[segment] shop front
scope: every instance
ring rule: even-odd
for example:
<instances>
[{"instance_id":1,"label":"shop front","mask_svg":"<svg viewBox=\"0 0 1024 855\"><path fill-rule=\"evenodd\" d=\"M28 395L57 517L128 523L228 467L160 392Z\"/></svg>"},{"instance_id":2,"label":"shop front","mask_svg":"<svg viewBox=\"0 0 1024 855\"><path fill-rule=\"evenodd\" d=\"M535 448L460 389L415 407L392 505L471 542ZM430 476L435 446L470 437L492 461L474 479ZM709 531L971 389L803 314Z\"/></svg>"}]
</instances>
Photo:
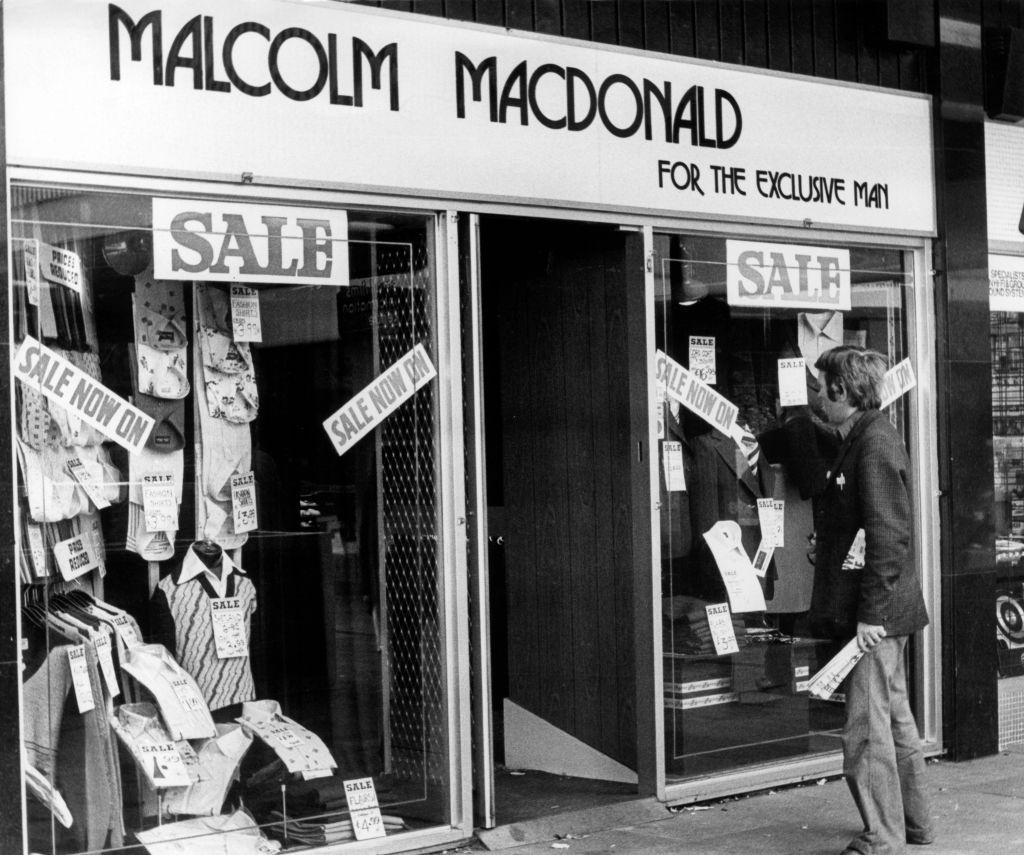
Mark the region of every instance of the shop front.
<instances>
[{"instance_id":1,"label":"shop front","mask_svg":"<svg viewBox=\"0 0 1024 855\"><path fill-rule=\"evenodd\" d=\"M996 524L995 559L996 581L994 599L998 668L998 735L1000 747L1024 742L1024 560L1024 370L1024 299L1024 242L1021 187L1024 176L1016 154L1024 140L1021 129L992 122L985 126L990 326L992 369L992 432L994 517Z\"/></svg>"},{"instance_id":2,"label":"shop front","mask_svg":"<svg viewBox=\"0 0 1024 855\"><path fill-rule=\"evenodd\" d=\"M842 696L812 697L810 680L832 653L806 623L813 573L810 518L823 461L805 443L816 355L844 342L881 350L892 367L886 413L905 438L914 464L915 549L931 614L937 618L934 412L933 315L928 242L935 228L929 99L326 2L61 4L18 0L3 7L10 390L8 469L13 511L7 625L19 670L3 689L19 708L22 784L5 795L20 802L25 852L198 851L230 841L243 853L316 845L356 851L409 851L455 843L479 828L540 814L555 786L566 804L643 793L678 802L838 772ZM930 751L942 750L936 623L913 642L914 708ZM718 547L736 537L730 564Z\"/></svg>"}]
</instances>

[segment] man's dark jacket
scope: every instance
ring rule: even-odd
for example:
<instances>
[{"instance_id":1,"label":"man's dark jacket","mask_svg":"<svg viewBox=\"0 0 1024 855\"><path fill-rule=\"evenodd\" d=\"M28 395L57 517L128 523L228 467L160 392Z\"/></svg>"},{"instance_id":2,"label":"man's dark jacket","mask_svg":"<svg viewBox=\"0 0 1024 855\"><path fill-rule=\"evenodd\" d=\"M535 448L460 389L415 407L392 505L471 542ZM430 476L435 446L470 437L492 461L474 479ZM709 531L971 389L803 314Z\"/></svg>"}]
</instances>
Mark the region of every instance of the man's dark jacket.
<instances>
[{"instance_id":1,"label":"man's dark jacket","mask_svg":"<svg viewBox=\"0 0 1024 855\"><path fill-rule=\"evenodd\" d=\"M857 621L884 627L888 636L910 634L928 625L928 616L914 565L909 460L904 444L886 417L878 409L864 412L841 445L830 468L824 491L817 502L815 579L809 618L815 635L846 639L855 634ZM863 569L842 570L844 559L860 528L865 529L866 549Z\"/></svg>"}]
</instances>

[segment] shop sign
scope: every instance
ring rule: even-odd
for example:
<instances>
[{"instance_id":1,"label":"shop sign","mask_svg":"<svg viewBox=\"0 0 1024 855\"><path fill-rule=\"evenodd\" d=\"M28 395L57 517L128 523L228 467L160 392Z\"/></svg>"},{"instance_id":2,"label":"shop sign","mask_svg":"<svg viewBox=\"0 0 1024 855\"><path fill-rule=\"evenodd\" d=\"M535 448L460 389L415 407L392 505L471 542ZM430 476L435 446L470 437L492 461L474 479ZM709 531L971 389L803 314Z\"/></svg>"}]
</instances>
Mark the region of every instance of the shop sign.
<instances>
[{"instance_id":1,"label":"shop sign","mask_svg":"<svg viewBox=\"0 0 1024 855\"><path fill-rule=\"evenodd\" d=\"M1024 258L1015 256L989 255L989 311L1024 312Z\"/></svg>"},{"instance_id":2,"label":"shop sign","mask_svg":"<svg viewBox=\"0 0 1024 855\"><path fill-rule=\"evenodd\" d=\"M157 279L192 280L278 284L349 285L347 216L344 210L319 209L243 203L154 197L152 204L154 274Z\"/></svg>"},{"instance_id":3,"label":"shop sign","mask_svg":"<svg viewBox=\"0 0 1024 855\"><path fill-rule=\"evenodd\" d=\"M984 128L986 188L987 226L989 247L999 252L1024 252L1024 158L1019 154L1024 146L1024 127L1000 122L986 122ZM1014 312L1020 309L1007 309Z\"/></svg>"},{"instance_id":4,"label":"shop sign","mask_svg":"<svg viewBox=\"0 0 1024 855\"><path fill-rule=\"evenodd\" d=\"M238 180L250 174L254 184L324 186L457 200L466 198L570 207L934 234L935 228L930 100L921 96L656 54L331 2L148 0L38 2L7 0L4 5L7 152L11 164ZM40 103L75 131L74 138L47 132L37 121Z\"/></svg>"},{"instance_id":5,"label":"shop sign","mask_svg":"<svg viewBox=\"0 0 1024 855\"><path fill-rule=\"evenodd\" d=\"M13 373L16 378L76 415L110 439L132 452L141 452L154 425L154 420L97 381L56 352L29 336L23 340L14 358Z\"/></svg>"},{"instance_id":6,"label":"shop sign","mask_svg":"<svg viewBox=\"0 0 1024 855\"><path fill-rule=\"evenodd\" d=\"M339 456L344 453L385 419L435 376L437 372L422 344L418 344L327 419L322 424Z\"/></svg>"},{"instance_id":7,"label":"shop sign","mask_svg":"<svg viewBox=\"0 0 1024 855\"><path fill-rule=\"evenodd\" d=\"M809 246L726 240L727 268L727 300L730 305L784 308L808 308L820 310L851 310L850 262L848 250Z\"/></svg>"}]
</instances>

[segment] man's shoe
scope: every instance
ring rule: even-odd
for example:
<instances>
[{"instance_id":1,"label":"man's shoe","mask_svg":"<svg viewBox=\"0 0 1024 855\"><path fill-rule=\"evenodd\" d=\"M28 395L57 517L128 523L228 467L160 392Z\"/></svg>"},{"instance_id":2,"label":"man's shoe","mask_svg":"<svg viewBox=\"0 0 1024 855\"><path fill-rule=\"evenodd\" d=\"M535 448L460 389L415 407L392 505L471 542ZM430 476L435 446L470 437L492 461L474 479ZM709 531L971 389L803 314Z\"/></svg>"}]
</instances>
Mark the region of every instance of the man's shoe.
<instances>
[{"instance_id":1,"label":"man's shoe","mask_svg":"<svg viewBox=\"0 0 1024 855\"><path fill-rule=\"evenodd\" d=\"M935 838L933 833L926 833L928 834L907 835L906 842L911 845L923 846L930 845L934 842Z\"/></svg>"}]
</instances>

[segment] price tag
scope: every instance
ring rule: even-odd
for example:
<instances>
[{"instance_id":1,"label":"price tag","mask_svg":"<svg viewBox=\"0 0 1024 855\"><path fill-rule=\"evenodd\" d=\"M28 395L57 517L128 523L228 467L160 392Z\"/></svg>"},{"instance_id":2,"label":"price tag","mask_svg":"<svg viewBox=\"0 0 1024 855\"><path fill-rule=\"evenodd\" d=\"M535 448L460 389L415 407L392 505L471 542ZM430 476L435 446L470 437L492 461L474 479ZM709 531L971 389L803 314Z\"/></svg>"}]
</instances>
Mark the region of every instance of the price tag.
<instances>
[{"instance_id":1,"label":"price tag","mask_svg":"<svg viewBox=\"0 0 1024 855\"><path fill-rule=\"evenodd\" d=\"M39 256L39 242L33 239L22 240L23 255L26 277L27 299L29 304L38 306L40 302L40 279Z\"/></svg>"},{"instance_id":2,"label":"price tag","mask_svg":"<svg viewBox=\"0 0 1024 855\"><path fill-rule=\"evenodd\" d=\"M139 645L141 641L131 621L124 615L116 615L113 619L114 627L125 646L129 648Z\"/></svg>"},{"instance_id":3,"label":"price tag","mask_svg":"<svg viewBox=\"0 0 1024 855\"><path fill-rule=\"evenodd\" d=\"M55 544L53 548L53 554L62 577L66 580L70 581L98 568L100 564L99 559L94 553L90 537L86 535L78 535Z\"/></svg>"},{"instance_id":4,"label":"price tag","mask_svg":"<svg viewBox=\"0 0 1024 855\"><path fill-rule=\"evenodd\" d=\"M78 457L72 457L67 462L67 470L71 476L85 492L97 509L102 509L110 506L110 502L105 499L100 486L95 477L96 473L102 473L102 467L97 465L89 466Z\"/></svg>"},{"instance_id":5,"label":"price tag","mask_svg":"<svg viewBox=\"0 0 1024 855\"><path fill-rule=\"evenodd\" d=\"M88 669L84 644L68 648L68 654L71 677L79 713L84 713L95 709L95 704Z\"/></svg>"},{"instance_id":6,"label":"price tag","mask_svg":"<svg viewBox=\"0 0 1024 855\"><path fill-rule=\"evenodd\" d=\"M665 439L665 415L664 410L666 403L659 395L654 408L654 418L656 438L660 440Z\"/></svg>"},{"instance_id":7,"label":"price tag","mask_svg":"<svg viewBox=\"0 0 1024 855\"><path fill-rule=\"evenodd\" d=\"M804 405L808 404L806 378L806 363L802 357L778 359L778 382L780 405L784 407Z\"/></svg>"},{"instance_id":8,"label":"price tag","mask_svg":"<svg viewBox=\"0 0 1024 855\"><path fill-rule=\"evenodd\" d=\"M94 641L101 672L108 691L111 697L116 697L120 694L120 690L114 665L112 655L111 643L109 635L104 634Z\"/></svg>"},{"instance_id":9,"label":"price tag","mask_svg":"<svg viewBox=\"0 0 1024 855\"><path fill-rule=\"evenodd\" d=\"M249 641L240 597L226 598L210 600L211 618L217 655L221 659L248 657L249 652Z\"/></svg>"},{"instance_id":10,"label":"price tag","mask_svg":"<svg viewBox=\"0 0 1024 855\"><path fill-rule=\"evenodd\" d=\"M175 744L170 742L163 742L147 745L136 745L136 755L148 778L152 781L154 788L160 788L189 786L193 783L185 764Z\"/></svg>"},{"instance_id":11,"label":"price tag","mask_svg":"<svg viewBox=\"0 0 1024 855\"><path fill-rule=\"evenodd\" d=\"M719 655L738 653L738 646L733 627L728 603L706 605L706 610L709 627L716 652Z\"/></svg>"},{"instance_id":12,"label":"price tag","mask_svg":"<svg viewBox=\"0 0 1024 855\"><path fill-rule=\"evenodd\" d=\"M356 839L360 840L386 836L373 780L369 777L344 781L345 794Z\"/></svg>"},{"instance_id":13,"label":"price tag","mask_svg":"<svg viewBox=\"0 0 1024 855\"><path fill-rule=\"evenodd\" d=\"M78 255L74 252L45 244L40 244L40 270L42 277L51 282L62 285L80 294L82 290L83 278L81 261Z\"/></svg>"},{"instance_id":14,"label":"price tag","mask_svg":"<svg viewBox=\"0 0 1024 855\"><path fill-rule=\"evenodd\" d=\"M764 499L757 499L758 514L763 544L773 549L784 547L784 500Z\"/></svg>"},{"instance_id":15,"label":"price tag","mask_svg":"<svg viewBox=\"0 0 1024 855\"><path fill-rule=\"evenodd\" d=\"M268 732L268 736L279 745L284 748L298 748L302 747L302 741L288 726L281 724L269 725Z\"/></svg>"},{"instance_id":16,"label":"price tag","mask_svg":"<svg viewBox=\"0 0 1024 855\"><path fill-rule=\"evenodd\" d=\"M45 546L41 526L32 522L27 522L25 529L27 538L30 558L35 576L40 578L44 578L49 575L47 566Z\"/></svg>"},{"instance_id":17,"label":"price tag","mask_svg":"<svg viewBox=\"0 0 1024 855\"><path fill-rule=\"evenodd\" d=\"M150 473L143 475L142 492L145 526L146 533L176 531L178 527L178 506L176 495L174 473L166 472L164 473Z\"/></svg>"},{"instance_id":18,"label":"price tag","mask_svg":"<svg viewBox=\"0 0 1024 855\"><path fill-rule=\"evenodd\" d=\"M262 342L262 333L258 291L254 288L232 284L230 290L231 313L233 332L233 341L238 342Z\"/></svg>"},{"instance_id":19,"label":"price tag","mask_svg":"<svg viewBox=\"0 0 1024 855\"><path fill-rule=\"evenodd\" d=\"M242 533L254 530L258 527L254 473L250 471L244 474L232 475L231 480L232 508L235 533Z\"/></svg>"},{"instance_id":20,"label":"price tag","mask_svg":"<svg viewBox=\"0 0 1024 855\"><path fill-rule=\"evenodd\" d=\"M184 678L177 678L170 681L173 690L179 702L184 710L189 711L202 711L205 707L205 703L202 697L198 693L197 689Z\"/></svg>"},{"instance_id":21,"label":"price tag","mask_svg":"<svg viewBox=\"0 0 1024 855\"><path fill-rule=\"evenodd\" d=\"M678 492L686 490L685 476L682 453L682 444L678 441L664 441L662 445L663 459L663 466L667 492Z\"/></svg>"},{"instance_id":22,"label":"price tag","mask_svg":"<svg viewBox=\"0 0 1024 855\"><path fill-rule=\"evenodd\" d=\"M381 813L378 807L370 810L351 812L350 816L355 837L358 840L378 838L386 836Z\"/></svg>"},{"instance_id":23,"label":"price tag","mask_svg":"<svg viewBox=\"0 0 1024 855\"><path fill-rule=\"evenodd\" d=\"M689 362L690 370L697 378L710 385L717 383L716 374L715 337L709 337L689 336Z\"/></svg>"}]
</instances>

